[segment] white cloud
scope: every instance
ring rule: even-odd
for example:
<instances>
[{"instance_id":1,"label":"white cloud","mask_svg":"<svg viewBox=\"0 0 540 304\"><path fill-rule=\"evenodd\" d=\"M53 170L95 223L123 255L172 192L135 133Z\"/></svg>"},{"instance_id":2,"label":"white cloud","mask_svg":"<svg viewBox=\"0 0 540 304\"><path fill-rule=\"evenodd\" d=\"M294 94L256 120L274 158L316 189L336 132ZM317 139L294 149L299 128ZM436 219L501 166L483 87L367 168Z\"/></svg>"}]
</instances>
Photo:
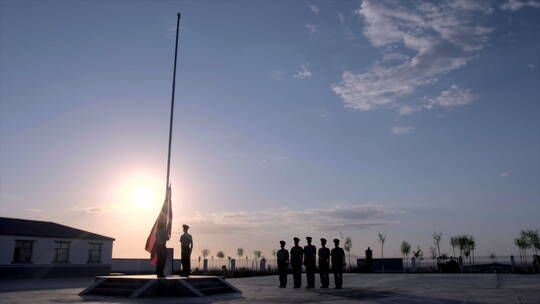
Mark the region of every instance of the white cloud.
<instances>
[{"instance_id":1,"label":"white cloud","mask_svg":"<svg viewBox=\"0 0 540 304\"><path fill-rule=\"evenodd\" d=\"M516 11L520 9L525 7L540 8L540 2L533 0L528 0L524 1L518 0L509 0L501 5L501 9L505 10Z\"/></svg>"},{"instance_id":2,"label":"white cloud","mask_svg":"<svg viewBox=\"0 0 540 304\"><path fill-rule=\"evenodd\" d=\"M307 69L307 65L306 64L302 64L304 65L301 65L301 72L300 70L297 74L293 75L293 77L299 79L303 79L308 78L312 76L312 73Z\"/></svg>"},{"instance_id":3,"label":"white cloud","mask_svg":"<svg viewBox=\"0 0 540 304\"><path fill-rule=\"evenodd\" d=\"M318 14L320 10L319 7L315 6L317 5L309 4L308 6L313 13Z\"/></svg>"},{"instance_id":4,"label":"white cloud","mask_svg":"<svg viewBox=\"0 0 540 304\"><path fill-rule=\"evenodd\" d=\"M29 209L24 209L25 211L35 213L41 213L44 211L41 209L27 208Z\"/></svg>"},{"instance_id":5,"label":"white cloud","mask_svg":"<svg viewBox=\"0 0 540 304\"><path fill-rule=\"evenodd\" d=\"M391 133L395 135L407 135L413 132L414 130L414 128L410 126L395 126L391 128Z\"/></svg>"},{"instance_id":6,"label":"white cloud","mask_svg":"<svg viewBox=\"0 0 540 304\"><path fill-rule=\"evenodd\" d=\"M428 102L424 107L430 109L435 105L443 107L450 107L470 104L474 100L474 96L471 92L471 89L467 89L461 88L454 84L449 90L443 91L441 93L438 97L427 98Z\"/></svg>"},{"instance_id":7,"label":"white cloud","mask_svg":"<svg viewBox=\"0 0 540 304\"><path fill-rule=\"evenodd\" d=\"M510 176L512 173L512 171L505 171L507 172L503 172L498 175L502 177Z\"/></svg>"},{"instance_id":8,"label":"white cloud","mask_svg":"<svg viewBox=\"0 0 540 304\"><path fill-rule=\"evenodd\" d=\"M212 234L243 233L256 234L269 231L282 233L293 229L305 231L313 230L324 231L353 230L366 229L377 226L389 225L395 222L384 219L390 216L403 214L404 211L369 205L339 205L330 208L298 210L283 209L255 211L219 212L202 215L198 213L175 218L174 221L178 223L188 223L197 233Z\"/></svg>"},{"instance_id":9,"label":"white cloud","mask_svg":"<svg viewBox=\"0 0 540 304\"><path fill-rule=\"evenodd\" d=\"M310 33L314 33L317 32L317 26L312 24L305 24L305 26L308 30Z\"/></svg>"},{"instance_id":10,"label":"white cloud","mask_svg":"<svg viewBox=\"0 0 540 304\"><path fill-rule=\"evenodd\" d=\"M377 62L364 73L356 73L345 70L342 75L342 82L331 86L334 92L343 99L345 107L365 111L386 108L396 109L402 114L411 114L419 105L403 99L421 87L431 85L438 81L439 77L464 66L477 55L478 51L484 47L492 29L475 23L474 13L489 13L493 10L488 3L479 1L472 4L467 1L424 3L405 6L393 0L377 1L364 0L357 14L362 17L364 24L363 33L373 46L381 49L384 53L382 60Z\"/></svg>"}]
</instances>

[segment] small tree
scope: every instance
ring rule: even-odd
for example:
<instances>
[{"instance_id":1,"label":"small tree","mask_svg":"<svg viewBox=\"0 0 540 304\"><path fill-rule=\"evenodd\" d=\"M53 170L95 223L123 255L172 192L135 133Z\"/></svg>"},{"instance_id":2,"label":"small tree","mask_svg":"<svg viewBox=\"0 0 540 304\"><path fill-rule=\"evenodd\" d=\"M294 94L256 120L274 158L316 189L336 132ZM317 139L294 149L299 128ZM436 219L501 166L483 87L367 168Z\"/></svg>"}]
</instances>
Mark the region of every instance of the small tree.
<instances>
[{"instance_id":1,"label":"small tree","mask_svg":"<svg viewBox=\"0 0 540 304\"><path fill-rule=\"evenodd\" d=\"M348 256L348 268L350 269L351 266L350 261L350 251L352 247L352 241L351 237L346 237L344 245L344 250L347 252Z\"/></svg>"},{"instance_id":2,"label":"small tree","mask_svg":"<svg viewBox=\"0 0 540 304\"><path fill-rule=\"evenodd\" d=\"M459 243L458 241L458 237L451 237L450 240L450 244L453 250L453 254L454 258L456 257L455 248L458 247Z\"/></svg>"},{"instance_id":3,"label":"small tree","mask_svg":"<svg viewBox=\"0 0 540 304\"><path fill-rule=\"evenodd\" d=\"M378 233L379 241L381 244L381 269L384 274L384 256L383 258L384 245L387 235L385 234Z\"/></svg>"},{"instance_id":4,"label":"small tree","mask_svg":"<svg viewBox=\"0 0 540 304\"><path fill-rule=\"evenodd\" d=\"M257 270L257 263L261 257L262 255L262 251L258 250L257 250L253 251L253 252L255 263L255 270Z\"/></svg>"},{"instance_id":5,"label":"small tree","mask_svg":"<svg viewBox=\"0 0 540 304\"><path fill-rule=\"evenodd\" d=\"M220 259L223 259L225 257L225 253L223 251L219 251L216 253L216 257Z\"/></svg>"},{"instance_id":6,"label":"small tree","mask_svg":"<svg viewBox=\"0 0 540 304\"><path fill-rule=\"evenodd\" d=\"M409 263L408 262L408 255L410 254L411 246L407 241L403 241L401 244L401 252L402 254L405 258L405 264Z\"/></svg>"},{"instance_id":7,"label":"small tree","mask_svg":"<svg viewBox=\"0 0 540 304\"><path fill-rule=\"evenodd\" d=\"M413 255L415 258L419 267L421 264L421 260L423 260L423 252L419 246L417 246L417 250L415 252L413 249Z\"/></svg>"},{"instance_id":8,"label":"small tree","mask_svg":"<svg viewBox=\"0 0 540 304\"><path fill-rule=\"evenodd\" d=\"M443 233L434 232L432 235L433 238L436 246L437 248L437 256L440 256L440 243Z\"/></svg>"},{"instance_id":9,"label":"small tree","mask_svg":"<svg viewBox=\"0 0 540 304\"><path fill-rule=\"evenodd\" d=\"M436 248L433 246L430 247L430 251L433 267L435 267L437 256L437 248Z\"/></svg>"},{"instance_id":10,"label":"small tree","mask_svg":"<svg viewBox=\"0 0 540 304\"><path fill-rule=\"evenodd\" d=\"M205 260L210 253L210 250L208 249L203 249L201 252L202 255Z\"/></svg>"},{"instance_id":11,"label":"small tree","mask_svg":"<svg viewBox=\"0 0 540 304\"><path fill-rule=\"evenodd\" d=\"M521 230L520 235L520 237L526 241L528 245L528 248L532 248L533 249L535 254L538 254L538 250L540 249L540 242L539 238L538 231L532 230Z\"/></svg>"}]
</instances>

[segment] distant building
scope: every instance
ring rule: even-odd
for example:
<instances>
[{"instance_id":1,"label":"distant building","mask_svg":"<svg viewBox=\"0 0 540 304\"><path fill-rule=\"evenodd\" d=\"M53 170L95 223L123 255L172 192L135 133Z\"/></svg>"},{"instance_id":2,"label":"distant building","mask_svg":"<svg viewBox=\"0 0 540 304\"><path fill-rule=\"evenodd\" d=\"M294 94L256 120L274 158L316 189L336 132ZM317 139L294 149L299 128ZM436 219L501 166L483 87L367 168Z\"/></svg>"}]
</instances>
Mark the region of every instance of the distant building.
<instances>
[{"instance_id":1,"label":"distant building","mask_svg":"<svg viewBox=\"0 0 540 304\"><path fill-rule=\"evenodd\" d=\"M51 222L0 217L0 278L29 278L52 277L88 276L109 274L111 269L113 238L108 237L74 228Z\"/></svg>"}]
</instances>

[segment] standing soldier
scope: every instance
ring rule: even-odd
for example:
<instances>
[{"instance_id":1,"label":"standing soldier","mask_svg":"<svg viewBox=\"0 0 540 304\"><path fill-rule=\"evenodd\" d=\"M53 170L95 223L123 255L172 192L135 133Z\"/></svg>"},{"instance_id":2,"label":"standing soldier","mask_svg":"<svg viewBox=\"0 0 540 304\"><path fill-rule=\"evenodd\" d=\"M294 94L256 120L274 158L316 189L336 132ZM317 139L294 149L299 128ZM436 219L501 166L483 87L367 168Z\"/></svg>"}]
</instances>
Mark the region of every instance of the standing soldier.
<instances>
[{"instance_id":1,"label":"standing soldier","mask_svg":"<svg viewBox=\"0 0 540 304\"><path fill-rule=\"evenodd\" d=\"M316 248L315 246L311 244L313 238L308 236L307 238L306 236L307 244L304 248L304 263L306 270L307 285L306 288L314 288L315 282L316 255L317 253Z\"/></svg>"},{"instance_id":2,"label":"standing soldier","mask_svg":"<svg viewBox=\"0 0 540 304\"><path fill-rule=\"evenodd\" d=\"M294 240L295 246L292 247L290 251L291 263L293 275L293 278L294 288L300 288L301 284L302 265L303 259L303 248L298 245L299 241L299 237L294 237Z\"/></svg>"},{"instance_id":3,"label":"standing soldier","mask_svg":"<svg viewBox=\"0 0 540 304\"><path fill-rule=\"evenodd\" d=\"M321 247L318 251L318 258L319 268L320 274L321 288L328 288L329 286L329 275L330 255L330 251L329 249L325 247L327 241L325 238L321 238Z\"/></svg>"},{"instance_id":4,"label":"standing soldier","mask_svg":"<svg viewBox=\"0 0 540 304\"><path fill-rule=\"evenodd\" d=\"M187 277L189 277L190 271L190 264L191 254L193 246L193 242L192 237L188 232L189 226L185 224L183 224L183 233L181 237L180 236L181 250L182 275L182 276Z\"/></svg>"},{"instance_id":5,"label":"standing soldier","mask_svg":"<svg viewBox=\"0 0 540 304\"><path fill-rule=\"evenodd\" d=\"M280 244L281 249L277 251L277 255L276 253L277 258L279 277L280 284L279 287L282 288L286 288L287 282L287 275L289 263L289 251L284 248L286 243L286 242L282 240L281 239Z\"/></svg>"},{"instance_id":6,"label":"standing soldier","mask_svg":"<svg viewBox=\"0 0 540 304\"><path fill-rule=\"evenodd\" d=\"M343 249L339 247L339 239L334 239L335 247L335 248L331 250L332 272L333 270L334 275L334 279L336 287L334 288L339 289L343 288L342 287L343 281L343 274L344 262L345 254Z\"/></svg>"}]
</instances>

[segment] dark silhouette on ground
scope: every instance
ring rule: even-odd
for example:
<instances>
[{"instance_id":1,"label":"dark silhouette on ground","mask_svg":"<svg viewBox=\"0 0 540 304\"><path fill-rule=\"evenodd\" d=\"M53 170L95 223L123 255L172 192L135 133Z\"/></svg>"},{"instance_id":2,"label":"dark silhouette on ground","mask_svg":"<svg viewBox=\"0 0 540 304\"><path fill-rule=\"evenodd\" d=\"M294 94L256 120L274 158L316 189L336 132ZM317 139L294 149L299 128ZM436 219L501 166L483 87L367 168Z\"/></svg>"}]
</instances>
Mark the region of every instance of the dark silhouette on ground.
<instances>
[{"instance_id":1,"label":"dark silhouette on ground","mask_svg":"<svg viewBox=\"0 0 540 304\"><path fill-rule=\"evenodd\" d=\"M311 244L313 237L306 237L307 244L304 248L304 262L306 274L307 284L306 288L314 288L315 282L316 259L317 250L315 246Z\"/></svg>"},{"instance_id":2,"label":"dark silhouette on ground","mask_svg":"<svg viewBox=\"0 0 540 304\"><path fill-rule=\"evenodd\" d=\"M291 248L290 253L290 257L293 275L293 282L294 288L300 288L301 284L302 267L303 259L304 251L303 253L303 248L298 245L299 243L299 239L298 237L294 237L294 243L295 245Z\"/></svg>"},{"instance_id":3,"label":"dark silhouette on ground","mask_svg":"<svg viewBox=\"0 0 540 304\"><path fill-rule=\"evenodd\" d=\"M372 272L373 270L373 253L369 246L368 248L365 252L366 260L365 267L366 265L366 271L368 272Z\"/></svg>"},{"instance_id":4,"label":"dark silhouette on ground","mask_svg":"<svg viewBox=\"0 0 540 304\"><path fill-rule=\"evenodd\" d=\"M318 258L320 277L321 284L321 288L328 288L329 286L329 277L330 255L330 251L329 249L325 247L327 242L328 241L324 238L320 239L321 243L321 247L318 251Z\"/></svg>"},{"instance_id":5,"label":"dark silhouette on ground","mask_svg":"<svg viewBox=\"0 0 540 304\"><path fill-rule=\"evenodd\" d=\"M281 249L277 251L276 256L277 257L278 269L280 285L278 286L281 288L286 288L289 262L289 251L284 248L286 244L286 242L282 240L281 239L280 244Z\"/></svg>"},{"instance_id":6,"label":"dark silhouette on ground","mask_svg":"<svg viewBox=\"0 0 540 304\"><path fill-rule=\"evenodd\" d=\"M334 274L335 289L341 289L343 282L343 274L345 254L343 249L339 247L340 239L334 239L335 248L332 249L331 252L332 270Z\"/></svg>"},{"instance_id":7,"label":"dark silhouette on ground","mask_svg":"<svg viewBox=\"0 0 540 304\"><path fill-rule=\"evenodd\" d=\"M189 277L190 273L190 266L191 254L193 246L193 241L192 236L188 233L189 227L188 225L184 224L183 227L183 233L181 237L180 236L181 250L182 275L182 276Z\"/></svg>"}]
</instances>

